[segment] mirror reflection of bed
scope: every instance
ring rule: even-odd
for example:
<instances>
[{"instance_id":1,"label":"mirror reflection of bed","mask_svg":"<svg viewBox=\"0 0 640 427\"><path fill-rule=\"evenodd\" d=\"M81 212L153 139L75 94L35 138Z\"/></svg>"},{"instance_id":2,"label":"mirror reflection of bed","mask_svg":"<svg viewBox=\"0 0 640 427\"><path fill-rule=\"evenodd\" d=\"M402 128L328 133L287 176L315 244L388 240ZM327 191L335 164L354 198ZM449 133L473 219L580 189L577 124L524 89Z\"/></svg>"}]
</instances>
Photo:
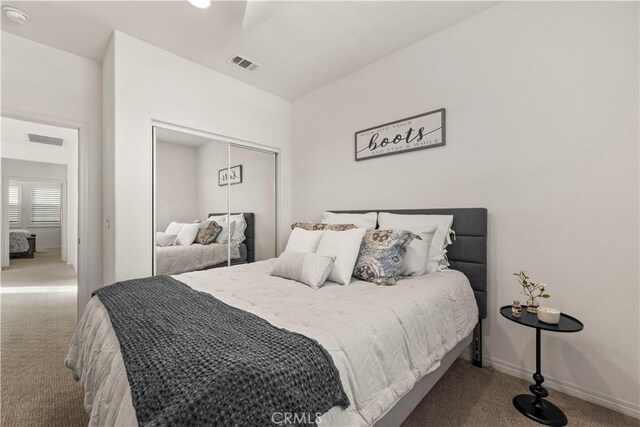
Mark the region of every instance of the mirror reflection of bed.
<instances>
[{"instance_id":1,"label":"mirror reflection of bed","mask_svg":"<svg viewBox=\"0 0 640 427\"><path fill-rule=\"evenodd\" d=\"M155 191L154 212L154 274L169 275L213 268L225 267L268 259L276 256L276 154L251 147L245 147L209 137L205 134L184 132L168 128L154 127L154 187Z\"/></svg>"}]
</instances>

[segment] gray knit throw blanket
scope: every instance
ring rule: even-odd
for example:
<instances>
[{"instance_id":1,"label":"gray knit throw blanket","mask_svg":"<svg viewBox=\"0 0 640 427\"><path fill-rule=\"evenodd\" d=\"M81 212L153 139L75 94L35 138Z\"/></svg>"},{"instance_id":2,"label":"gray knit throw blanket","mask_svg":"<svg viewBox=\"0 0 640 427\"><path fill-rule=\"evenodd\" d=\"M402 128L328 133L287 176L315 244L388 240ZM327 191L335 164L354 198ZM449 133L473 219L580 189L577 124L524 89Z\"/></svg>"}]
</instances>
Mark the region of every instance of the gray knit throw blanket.
<instances>
[{"instance_id":1,"label":"gray knit throw blanket","mask_svg":"<svg viewBox=\"0 0 640 427\"><path fill-rule=\"evenodd\" d=\"M286 418L293 424L313 424L317 416L338 405L344 409L350 405L343 388L338 371L326 350L314 340L297 333L275 327L258 316L230 306L208 294L199 292L168 276L158 276L115 283L95 292L107 310L120 345L138 423L142 426L263 426L281 422Z\"/></svg>"}]
</instances>

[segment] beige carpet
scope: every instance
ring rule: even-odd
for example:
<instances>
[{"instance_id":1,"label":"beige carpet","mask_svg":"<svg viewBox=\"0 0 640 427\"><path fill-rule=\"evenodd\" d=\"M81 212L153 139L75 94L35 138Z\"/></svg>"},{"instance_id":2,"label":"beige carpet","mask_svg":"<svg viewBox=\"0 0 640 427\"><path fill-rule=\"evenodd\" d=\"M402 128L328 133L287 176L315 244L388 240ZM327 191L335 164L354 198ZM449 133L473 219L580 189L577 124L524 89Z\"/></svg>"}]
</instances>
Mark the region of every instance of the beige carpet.
<instances>
[{"instance_id":1,"label":"beige carpet","mask_svg":"<svg viewBox=\"0 0 640 427\"><path fill-rule=\"evenodd\" d=\"M452 426L461 426L496 427L541 426L521 415L512 405L512 397L518 394L528 393L529 382L486 368L479 369L472 366L469 362L457 360L403 424L403 427ZM569 426L591 427L600 426L623 427L640 427L640 420L623 415L593 404L550 390L549 400L561 408L569 418Z\"/></svg>"},{"instance_id":2,"label":"beige carpet","mask_svg":"<svg viewBox=\"0 0 640 427\"><path fill-rule=\"evenodd\" d=\"M34 258L10 259L10 266L2 270L2 287L27 286L76 286L76 274L72 266L67 265L60 260L60 249L53 249L51 250L40 250L36 252Z\"/></svg>"},{"instance_id":3,"label":"beige carpet","mask_svg":"<svg viewBox=\"0 0 640 427\"><path fill-rule=\"evenodd\" d=\"M72 380L70 373L63 365L68 346L75 327L75 293L63 292L0 294L1 320L1 426L86 426L87 419L82 406L82 391L80 385ZM527 382L486 368L480 370L459 359L450 369L404 423L403 427L432 426L538 426L521 415L512 407L511 399L514 395L527 392ZM550 400L561 407L569 417L569 425L585 427L600 426L640 426L639 421L551 390ZM5 272L2 277L4 287Z\"/></svg>"}]
</instances>

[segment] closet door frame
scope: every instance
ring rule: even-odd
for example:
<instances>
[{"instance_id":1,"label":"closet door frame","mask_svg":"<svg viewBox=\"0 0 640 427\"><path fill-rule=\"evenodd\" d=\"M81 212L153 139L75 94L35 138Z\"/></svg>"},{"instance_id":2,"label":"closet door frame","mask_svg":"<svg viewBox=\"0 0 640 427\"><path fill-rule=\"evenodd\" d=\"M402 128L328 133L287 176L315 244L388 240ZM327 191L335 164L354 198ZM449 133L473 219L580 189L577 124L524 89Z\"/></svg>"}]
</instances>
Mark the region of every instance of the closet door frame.
<instances>
[{"instance_id":1,"label":"closet door frame","mask_svg":"<svg viewBox=\"0 0 640 427\"><path fill-rule=\"evenodd\" d=\"M279 238L280 207L282 202L280 189L281 183L281 152L280 148L270 146L229 136L183 126L167 122L156 120L151 120L152 134L152 207L152 228L151 233L153 253L152 260L152 274L156 276L156 256L155 252L156 246L156 146L156 128L160 128L194 135L227 143L227 167L231 168L231 147L234 146L242 148L249 149L275 155L274 168L275 166L275 195L276 199L275 208L275 230L274 243L276 256L278 254ZM227 215L230 215L231 199L231 185L227 183ZM229 245L227 262L230 266L230 247Z\"/></svg>"}]
</instances>

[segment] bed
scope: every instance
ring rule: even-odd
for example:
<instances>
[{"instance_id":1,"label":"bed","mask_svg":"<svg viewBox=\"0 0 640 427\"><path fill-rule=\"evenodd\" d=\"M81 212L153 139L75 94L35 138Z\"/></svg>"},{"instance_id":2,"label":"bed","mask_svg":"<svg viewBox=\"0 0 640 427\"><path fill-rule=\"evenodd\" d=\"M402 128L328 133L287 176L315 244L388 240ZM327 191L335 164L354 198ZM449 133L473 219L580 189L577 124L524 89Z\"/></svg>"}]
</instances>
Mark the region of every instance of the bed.
<instances>
[{"instance_id":1,"label":"bed","mask_svg":"<svg viewBox=\"0 0 640 427\"><path fill-rule=\"evenodd\" d=\"M334 407L320 417L321 424L339 426L400 425L445 371L469 344L473 344L475 365L481 366L481 319L486 316L486 209L449 209L445 210L383 211L398 213L453 213L457 240L447 248L452 270L403 279L396 286L386 287L353 279L349 287L329 283L317 291L296 282L267 275L274 260L187 273L174 277L193 289L213 295L228 305L256 315L277 327L297 333L317 341L328 353L340 374L340 380L351 404L345 409ZM65 363L82 383L85 391L85 408L90 416L90 425L138 425L122 354L106 308L98 298L91 299L77 328Z\"/></svg>"},{"instance_id":2,"label":"bed","mask_svg":"<svg viewBox=\"0 0 640 427\"><path fill-rule=\"evenodd\" d=\"M28 230L18 229L12 229L10 232L10 258L33 258L36 250L36 235L31 234Z\"/></svg>"},{"instance_id":3,"label":"bed","mask_svg":"<svg viewBox=\"0 0 640 427\"><path fill-rule=\"evenodd\" d=\"M195 243L188 246L173 245L164 247L156 246L155 250L156 264L156 274L162 275L171 274L179 274L191 271L213 268L226 267L228 258L231 260L231 265L250 263L255 260L255 219L253 213L243 213L247 226L245 232L245 240L241 243L231 242L230 247L222 243L213 243L206 245ZM224 214L212 213L208 216L217 216Z\"/></svg>"}]
</instances>

